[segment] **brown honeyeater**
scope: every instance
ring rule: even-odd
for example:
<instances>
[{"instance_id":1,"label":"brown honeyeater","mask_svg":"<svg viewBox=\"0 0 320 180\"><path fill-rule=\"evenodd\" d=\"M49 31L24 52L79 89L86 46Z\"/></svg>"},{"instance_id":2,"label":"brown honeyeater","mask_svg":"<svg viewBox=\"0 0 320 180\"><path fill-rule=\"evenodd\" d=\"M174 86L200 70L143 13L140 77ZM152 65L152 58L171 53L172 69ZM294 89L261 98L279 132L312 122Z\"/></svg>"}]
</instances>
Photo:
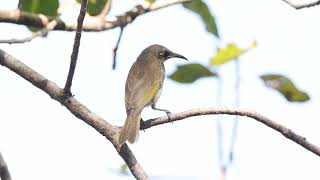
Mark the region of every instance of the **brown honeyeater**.
<instances>
[{"instance_id":1,"label":"brown honeyeater","mask_svg":"<svg viewBox=\"0 0 320 180\"><path fill-rule=\"evenodd\" d=\"M155 44L148 47L144 49L133 64L131 68L127 77L125 88L125 104L127 116L124 126L121 129L119 139L120 146L128 140L130 143L134 143L137 139L140 127L141 113L143 109L147 106L151 105L152 109L166 112L169 117L170 111L164 109L160 109L156 107L156 103L161 94L163 83L165 76L165 71L164 62L171 58L181 58L187 60L184 56L178 54L171 51L165 47L160 45Z\"/></svg>"}]
</instances>

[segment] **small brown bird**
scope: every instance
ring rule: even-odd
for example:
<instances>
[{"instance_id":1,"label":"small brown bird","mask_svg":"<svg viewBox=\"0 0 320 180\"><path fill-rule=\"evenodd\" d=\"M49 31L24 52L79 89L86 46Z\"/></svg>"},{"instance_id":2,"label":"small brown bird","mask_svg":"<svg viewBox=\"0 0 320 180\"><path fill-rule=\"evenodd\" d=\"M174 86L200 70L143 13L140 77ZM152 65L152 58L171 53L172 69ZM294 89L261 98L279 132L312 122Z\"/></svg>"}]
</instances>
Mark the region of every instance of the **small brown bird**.
<instances>
[{"instance_id":1,"label":"small brown bird","mask_svg":"<svg viewBox=\"0 0 320 180\"><path fill-rule=\"evenodd\" d=\"M128 140L130 143L134 143L137 139L140 127L141 111L147 106L151 105L152 109L166 112L169 117L170 115L170 111L162 109L156 107L156 103L161 94L164 79L165 75L165 68L163 63L170 58L181 58L187 60L184 56L178 54L171 51L165 47L160 45L155 44L148 47L144 49L132 66L130 70L126 81L125 92L125 102L127 117L125 123L120 132L119 141L120 146Z\"/></svg>"}]
</instances>

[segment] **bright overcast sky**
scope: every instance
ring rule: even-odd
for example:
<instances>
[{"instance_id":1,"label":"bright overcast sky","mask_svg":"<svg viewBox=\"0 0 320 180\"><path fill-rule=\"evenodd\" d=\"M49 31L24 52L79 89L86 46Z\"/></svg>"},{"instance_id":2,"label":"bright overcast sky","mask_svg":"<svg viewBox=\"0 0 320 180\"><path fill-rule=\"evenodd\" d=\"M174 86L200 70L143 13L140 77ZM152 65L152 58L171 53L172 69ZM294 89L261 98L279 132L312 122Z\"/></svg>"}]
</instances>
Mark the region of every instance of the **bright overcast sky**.
<instances>
[{"instance_id":1,"label":"bright overcast sky","mask_svg":"<svg viewBox=\"0 0 320 180\"><path fill-rule=\"evenodd\" d=\"M184 55L192 62L197 62L207 65L217 46L234 42L245 48L254 40L258 42L258 47L240 58L241 62L241 107L253 109L290 128L320 147L319 129L320 125L319 101L320 95L319 73L320 6L296 11L281 0L258 1L254 0L229 0L207 1L217 20L222 40L218 42L206 31L198 17L178 5L139 17L125 29L118 53L118 66L115 72L111 70L112 58L112 51L119 33L118 29L97 33L84 33L82 38L78 64L72 89L76 97L89 108L112 124L122 125L125 119L124 102L124 85L128 70L135 59L144 48L155 43L164 45L176 52ZM109 142L89 126L73 116L62 106L47 95L4 67L0 67L1 92L0 97L0 149L10 169L13 179L53 180L75 179L79 180L90 179L100 180L107 179L132 179L131 176L119 175L119 169L123 162ZM217 148L216 116L191 118L187 120L155 127L140 133L139 142L131 146L137 158L147 173L156 179L217 179L219 174ZM268 127L248 118L241 118L235 151L234 163L229 169L228 180L275 179L319 179L320 159ZM38 38L29 43L12 45L0 44L0 48L22 61L60 86L64 84L69 64L74 32L49 32L48 38ZM181 85L166 78L163 93L158 105L177 112L197 107L215 106L217 81L213 79L202 79L191 85ZM258 76L264 73L280 73L289 77L302 89L309 93L311 100L306 103L287 103L285 99L277 93L264 87ZM234 63L230 62L219 70L222 74L224 86L222 99L225 106L234 104ZM25 27L1 23L0 28L0 39L27 37L30 33ZM63 18L76 21L77 10L72 0L62 0ZM133 7L139 1L116 0L110 15L116 15ZM224 141L227 149L229 142L232 117L221 116L225 132ZM186 64L182 60L174 59L166 62L167 74L171 74L177 65ZM18 1L9 0L0 0L0 9L14 9ZM143 119L165 115L147 108L143 113Z\"/></svg>"}]
</instances>

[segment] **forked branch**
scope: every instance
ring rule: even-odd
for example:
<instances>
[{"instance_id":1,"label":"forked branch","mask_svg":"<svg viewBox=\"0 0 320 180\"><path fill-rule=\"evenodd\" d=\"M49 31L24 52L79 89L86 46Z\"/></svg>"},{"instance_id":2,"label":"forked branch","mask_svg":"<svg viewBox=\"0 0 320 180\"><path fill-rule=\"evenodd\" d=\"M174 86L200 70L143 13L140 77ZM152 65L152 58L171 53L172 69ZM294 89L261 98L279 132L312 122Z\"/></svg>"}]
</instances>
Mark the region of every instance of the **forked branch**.
<instances>
[{"instance_id":1,"label":"forked branch","mask_svg":"<svg viewBox=\"0 0 320 180\"><path fill-rule=\"evenodd\" d=\"M108 139L113 145L120 156L121 156L128 166L130 170L135 177L140 180L145 180L149 178L136 159L134 155L127 145L125 144L120 147L118 144L117 139L119 133L119 129L113 126L103 119L89 110L89 109L72 96L66 98L63 92L63 89L58 86L53 82L49 80L26 65L17 59L8 54L0 49L0 65L4 66L19 75L26 80L49 95L53 99L59 102L69 110L72 114L86 123Z\"/></svg>"}]
</instances>

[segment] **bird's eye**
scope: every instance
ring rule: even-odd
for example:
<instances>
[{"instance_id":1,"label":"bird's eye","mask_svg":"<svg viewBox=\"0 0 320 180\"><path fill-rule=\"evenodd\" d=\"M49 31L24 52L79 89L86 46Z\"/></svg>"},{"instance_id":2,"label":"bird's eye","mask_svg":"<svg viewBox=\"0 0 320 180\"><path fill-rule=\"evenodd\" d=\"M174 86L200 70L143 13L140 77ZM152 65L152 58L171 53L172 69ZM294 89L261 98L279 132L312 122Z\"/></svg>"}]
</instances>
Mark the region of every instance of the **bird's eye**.
<instances>
[{"instance_id":1,"label":"bird's eye","mask_svg":"<svg viewBox=\"0 0 320 180\"><path fill-rule=\"evenodd\" d=\"M169 52L167 51L163 51L159 52L159 58L163 60L167 60L169 58L168 55L169 57Z\"/></svg>"},{"instance_id":2,"label":"bird's eye","mask_svg":"<svg viewBox=\"0 0 320 180\"><path fill-rule=\"evenodd\" d=\"M164 51L164 55L166 58L169 54L169 52L168 51Z\"/></svg>"},{"instance_id":3,"label":"bird's eye","mask_svg":"<svg viewBox=\"0 0 320 180\"><path fill-rule=\"evenodd\" d=\"M159 52L159 54L160 58L165 59L167 59L168 53L169 55L168 51L163 51Z\"/></svg>"}]
</instances>

